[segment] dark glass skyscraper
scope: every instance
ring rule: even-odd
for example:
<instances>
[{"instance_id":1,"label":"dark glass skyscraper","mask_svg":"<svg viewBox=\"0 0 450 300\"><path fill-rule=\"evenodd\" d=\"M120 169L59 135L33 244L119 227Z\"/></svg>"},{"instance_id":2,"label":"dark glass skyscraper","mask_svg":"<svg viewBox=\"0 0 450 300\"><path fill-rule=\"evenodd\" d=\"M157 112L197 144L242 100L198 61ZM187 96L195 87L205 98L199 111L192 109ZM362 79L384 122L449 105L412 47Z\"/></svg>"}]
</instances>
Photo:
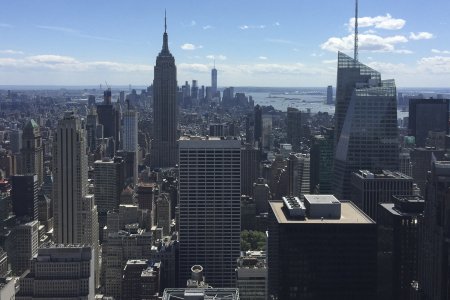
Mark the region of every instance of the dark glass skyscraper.
<instances>
[{"instance_id":1,"label":"dark glass skyscraper","mask_svg":"<svg viewBox=\"0 0 450 300\"><path fill-rule=\"evenodd\" d=\"M300 149L300 144L303 133L303 126L302 122L304 122L302 119L302 112L295 108L289 107L287 109L287 117L286 121L287 131L287 142L291 144L294 151L299 153Z\"/></svg>"},{"instance_id":2,"label":"dark glass skyscraper","mask_svg":"<svg viewBox=\"0 0 450 300\"><path fill-rule=\"evenodd\" d=\"M429 131L445 132L445 134L449 134L449 128L448 124L449 120L449 99L410 99L409 106L409 119L408 126L410 135L415 137L416 146L421 147L425 147Z\"/></svg>"},{"instance_id":3,"label":"dark glass skyscraper","mask_svg":"<svg viewBox=\"0 0 450 300\"><path fill-rule=\"evenodd\" d=\"M177 92L177 76L175 60L168 48L168 36L166 31L167 27L166 25L163 37L163 44L162 49L157 57L154 69L153 94L153 119L154 123L153 128L153 136L151 158L151 164L153 168L168 167L174 167L177 162L177 106L176 94Z\"/></svg>"},{"instance_id":4,"label":"dark glass skyscraper","mask_svg":"<svg viewBox=\"0 0 450 300\"><path fill-rule=\"evenodd\" d=\"M380 73L344 54L339 51L338 58L335 121L335 146L334 173L333 183L335 195L340 199L350 199L350 178L351 172L361 169L376 170L384 169L391 170L398 170L399 159L396 96L396 89L394 80L381 80Z\"/></svg>"},{"instance_id":5,"label":"dark glass skyscraper","mask_svg":"<svg viewBox=\"0 0 450 300\"><path fill-rule=\"evenodd\" d=\"M217 70L214 65L214 67L211 71L211 80L212 96L214 97L217 91Z\"/></svg>"}]
</instances>

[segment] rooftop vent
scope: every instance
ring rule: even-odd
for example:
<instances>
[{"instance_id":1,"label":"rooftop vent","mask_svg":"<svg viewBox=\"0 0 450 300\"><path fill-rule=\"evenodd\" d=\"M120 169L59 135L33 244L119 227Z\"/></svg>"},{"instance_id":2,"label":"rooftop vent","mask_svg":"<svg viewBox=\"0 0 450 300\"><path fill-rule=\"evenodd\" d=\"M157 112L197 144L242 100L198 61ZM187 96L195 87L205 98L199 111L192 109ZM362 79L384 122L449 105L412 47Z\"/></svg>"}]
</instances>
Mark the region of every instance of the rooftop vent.
<instances>
[{"instance_id":1,"label":"rooftop vent","mask_svg":"<svg viewBox=\"0 0 450 300\"><path fill-rule=\"evenodd\" d=\"M306 215L306 209L304 205L300 200L298 197L290 196L286 196L288 197L282 197L285 207L288 211L289 215L292 217L305 217Z\"/></svg>"}]
</instances>

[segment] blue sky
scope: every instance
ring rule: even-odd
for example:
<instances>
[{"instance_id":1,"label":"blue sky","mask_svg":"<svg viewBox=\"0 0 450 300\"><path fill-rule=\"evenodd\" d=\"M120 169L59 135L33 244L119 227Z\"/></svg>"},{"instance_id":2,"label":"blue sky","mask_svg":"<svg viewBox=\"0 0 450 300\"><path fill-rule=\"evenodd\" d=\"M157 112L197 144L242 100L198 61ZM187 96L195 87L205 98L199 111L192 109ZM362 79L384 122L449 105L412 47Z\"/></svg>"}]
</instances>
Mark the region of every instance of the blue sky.
<instances>
[{"instance_id":1,"label":"blue sky","mask_svg":"<svg viewBox=\"0 0 450 300\"><path fill-rule=\"evenodd\" d=\"M152 81L155 58L161 48L164 25L164 9L167 9L169 46L176 60L179 83L194 79L205 85L210 85L210 70L215 58L220 86L324 86L336 83L336 61L338 49L352 55L353 41L351 19L354 14L354 0L278 0L238 0L216 1L210 0L158 1L138 0L134 1L40 0L31 1L17 0L0 0L2 11L0 18L0 84L35 85L97 85L106 81L111 85L149 85ZM450 81L450 1L446 0L417 0L360 0L360 61L380 71L383 78L394 78L400 87L447 87Z\"/></svg>"}]
</instances>

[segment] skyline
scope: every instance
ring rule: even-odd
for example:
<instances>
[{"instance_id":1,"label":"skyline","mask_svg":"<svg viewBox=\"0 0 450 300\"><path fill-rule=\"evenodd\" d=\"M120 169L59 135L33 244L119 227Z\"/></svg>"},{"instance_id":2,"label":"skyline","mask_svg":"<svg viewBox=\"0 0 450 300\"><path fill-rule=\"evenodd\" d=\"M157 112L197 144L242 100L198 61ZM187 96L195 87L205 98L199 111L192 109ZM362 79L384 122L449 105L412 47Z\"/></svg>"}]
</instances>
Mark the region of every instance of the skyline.
<instances>
[{"instance_id":1,"label":"skyline","mask_svg":"<svg viewBox=\"0 0 450 300\"><path fill-rule=\"evenodd\" d=\"M230 1L226 3L202 1L169 1L164 4L142 1L128 3L99 1L95 3L48 0L38 2L16 1L3 3L6 13L0 20L0 32L3 44L0 48L0 82L4 85L96 85L107 82L111 85L151 85L155 58L161 48L164 25L164 10L167 9L167 32L169 36L169 47L175 58L178 71L178 86L195 78L202 85L210 85L210 74L215 58L219 86L250 86L307 87L336 85L337 50L352 55L353 47L354 0L334 2L328 1L283 1L281 5L266 1ZM450 74L450 33L446 32L447 20L446 11L450 10L450 2L439 0L432 6L422 0L411 2L404 0L394 2L385 0L374 3L367 1L359 1L359 60L380 72L383 79L395 79L398 87L446 87ZM426 5L427 13L422 10Z\"/></svg>"}]
</instances>

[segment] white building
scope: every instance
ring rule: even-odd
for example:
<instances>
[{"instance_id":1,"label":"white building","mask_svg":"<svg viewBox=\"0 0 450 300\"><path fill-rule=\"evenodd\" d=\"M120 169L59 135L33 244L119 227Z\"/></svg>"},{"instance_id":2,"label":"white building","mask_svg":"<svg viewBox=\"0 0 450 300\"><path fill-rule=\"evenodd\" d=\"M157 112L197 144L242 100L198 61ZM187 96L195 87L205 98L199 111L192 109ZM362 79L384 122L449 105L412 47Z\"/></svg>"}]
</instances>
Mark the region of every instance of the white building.
<instances>
[{"instance_id":1,"label":"white building","mask_svg":"<svg viewBox=\"0 0 450 300\"><path fill-rule=\"evenodd\" d=\"M31 269L29 273L20 279L20 290L16 296L15 300L50 299L66 299L89 300L94 299L95 295L95 264L94 251L90 246L48 244L38 250L38 254L34 256L31 262Z\"/></svg>"},{"instance_id":2,"label":"white building","mask_svg":"<svg viewBox=\"0 0 450 300\"><path fill-rule=\"evenodd\" d=\"M202 265L209 283L215 287L231 287L235 285L235 263L240 251L240 140L194 137L182 137L179 142L179 230L180 252L180 284L184 283L190 276L191 265Z\"/></svg>"}]
</instances>

